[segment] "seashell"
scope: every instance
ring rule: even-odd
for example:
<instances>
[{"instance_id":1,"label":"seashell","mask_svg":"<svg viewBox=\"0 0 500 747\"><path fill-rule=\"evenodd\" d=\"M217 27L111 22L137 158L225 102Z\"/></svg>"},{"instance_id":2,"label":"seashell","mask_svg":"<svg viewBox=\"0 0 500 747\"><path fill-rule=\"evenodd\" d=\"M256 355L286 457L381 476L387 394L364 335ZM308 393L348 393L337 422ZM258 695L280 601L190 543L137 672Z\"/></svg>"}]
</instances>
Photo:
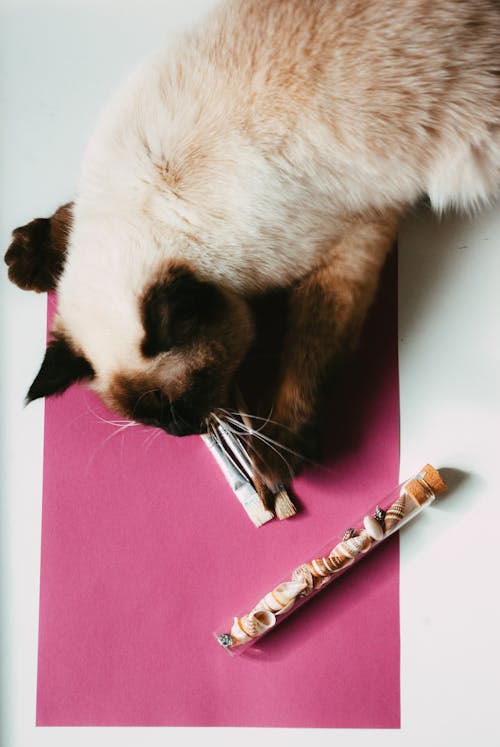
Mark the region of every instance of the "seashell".
<instances>
[{"instance_id":1,"label":"seashell","mask_svg":"<svg viewBox=\"0 0 500 747\"><path fill-rule=\"evenodd\" d=\"M352 538L353 537L357 536L357 531L353 528L349 528L344 532L343 539L344 541Z\"/></svg>"},{"instance_id":2,"label":"seashell","mask_svg":"<svg viewBox=\"0 0 500 747\"><path fill-rule=\"evenodd\" d=\"M343 555L348 558L352 559L361 552L364 548L366 544L366 538L363 536L356 536L346 540L345 540L340 543L334 548L336 553Z\"/></svg>"},{"instance_id":3,"label":"seashell","mask_svg":"<svg viewBox=\"0 0 500 747\"><path fill-rule=\"evenodd\" d=\"M318 577L325 577L329 575L333 572L327 564L327 558L316 558L311 561L310 565L313 576Z\"/></svg>"},{"instance_id":4,"label":"seashell","mask_svg":"<svg viewBox=\"0 0 500 747\"><path fill-rule=\"evenodd\" d=\"M265 599L268 604L272 603L271 611L275 611L277 614L281 614L293 604L297 596L305 589L305 583L293 580L281 584L266 595Z\"/></svg>"},{"instance_id":5,"label":"seashell","mask_svg":"<svg viewBox=\"0 0 500 747\"><path fill-rule=\"evenodd\" d=\"M344 555L336 554L336 548L334 548L329 556L329 561L330 565L334 568L334 572L338 572L344 567L348 565L352 562L352 558L349 558Z\"/></svg>"},{"instance_id":6,"label":"seashell","mask_svg":"<svg viewBox=\"0 0 500 747\"><path fill-rule=\"evenodd\" d=\"M386 531L389 531L404 518L406 507L406 503L405 496L403 493L394 504L393 503L386 513L385 520Z\"/></svg>"},{"instance_id":7,"label":"seashell","mask_svg":"<svg viewBox=\"0 0 500 747\"><path fill-rule=\"evenodd\" d=\"M233 625L231 629L231 637L240 643L250 640L258 635L259 627L252 615L246 615L241 618L235 617Z\"/></svg>"},{"instance_id":8,"label":"seashell","mask_svg":"<svg viewBox=\"0 0 500 747\"><path fill-rule=\"evenodd\" d=\"M277 615L282 614L290 608L294 603L296 598L305 588L305 582L294 581L284 582L267 594L256 606L253 611L263 610L267 610Z\"/></svg>"},{"instance_id":9,"label":"seashell","mask_svg":"<svg viewBox=\"0 0 500 747\"><path fill-rule=\"evenodd\" d=\"M359 550L363 553L367 552L370 548L372 544L372 539L368 533L364 528L359 534L359 538L362 542Z\"/></svg>"},{"instance_id":10,"label":"seashell","mask_svg":"<svg viewBox=\"0 0 500 747\"><path fill-rule=\"evenodd\" d=\"M374 513L374 517L379 524L384 528L384 524L386 513L386 511L379 506L377 505Z\"/></svg>"},{"instance_id":11,"label":"seashell","mask_svg":"<svg viewBox=\"0 0 500 747\"><path fill-rule=\"evenodd\" d=\"M222 633L217 636L217 640L222 647L226 648L230 648L233 644L233 639L230 633Z\"/></svg>"},{"instance_id":12,"label":"seashell","mask_svg":"<svg viewBox=\"0 0 500 747\"><path fill-rule=\"evenodd\" d=\"M363 522L365 528L368 533L373 540L377 541L383 538L384 534L384 529L376 519L372 516L368 515L364 517Z\"/></svg>"},{"instance_id":13,"label":"seashell","mask_svg":"<svg viewBox=\"0 0 500 747\"><path fill-rule=\"evenodd\" d=\"M328 570L328 575L330 575L334 573L338 570L336 561L329 556L327 557L322 559L325 566Z\"/></svg>"},{"instance_id":14,"label":"seashell","mask_svg":"<svg viewBox=\"0 0 500 747\"><path fill-rule=\"evenodd\" d=\"M304 595L308 593L313 590L314 586L314 577L311 569L309 565L304 563L295 569L292 575L292 580L299 582L304 584L304 588L301 594Z\"/></svg>"},{"instance_id":15,"label":"seashell","mask_svg":"<svg viewBox=\"0 0 500 747\"><path fill-rule=\"evenodd\" d=\"M257 635L262 633L274 625L276 621L274 615L270 612L266 610L262 610L254 613L251 616L249 615L255 628Z\"/></svg>"},{"instance_id":16,"label":"seashell","mask_svg":"<svg viewBox=\"0 0 500 747\"><path fill-rule=\"evenodd\" d=\"M252 611L249 615L245 615L241 618L235 617L230 633L231 637L236 644L241 644L259 636L275 624L276 620L274 614L268 610L262 609Z\"/></svg>"}]
</instances>

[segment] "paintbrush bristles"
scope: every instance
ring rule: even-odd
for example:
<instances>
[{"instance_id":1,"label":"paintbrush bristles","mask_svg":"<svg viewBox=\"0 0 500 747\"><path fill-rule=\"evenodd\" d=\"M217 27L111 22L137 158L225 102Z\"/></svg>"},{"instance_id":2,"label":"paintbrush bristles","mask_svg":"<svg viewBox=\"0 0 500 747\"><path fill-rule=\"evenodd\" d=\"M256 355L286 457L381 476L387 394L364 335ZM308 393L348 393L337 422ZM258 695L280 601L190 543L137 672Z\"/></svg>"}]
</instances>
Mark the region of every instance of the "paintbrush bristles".
<instances>
[{"instance_id":1,"label":"paintbrush bristles","mask_svg":"<svg viewBox=\"0 0 500 747\"><path fill-rule=\"evenodd\" d=\"M268 517L273 506L267 507L257 488L259 477L250 453L251 444L249 438L255 437L264 439L259 429L255 431L249 417L243 410L238 411L218 409L207 418L207 428L219 450L244 479L256 490L262 503L262 508ZM272 497L276 517L281 520L289 518L295 515L297 511L284 485L280 485ZM276 449L273 442L271 448Z\"/></svg>"},{"instance_id":2,"label":"paintbrush bristles","mask_svg":"<svg viewBox=\"0 0 500 747\"><path fill-rule=\"evenodd\" d=\"M274 507L276 517L281 520L290 518L297 513L297 509L291 500L289 495L285 488L281 488L278 493L275 494L274 498L275 502Z\"/></svg>"}]
</instances>

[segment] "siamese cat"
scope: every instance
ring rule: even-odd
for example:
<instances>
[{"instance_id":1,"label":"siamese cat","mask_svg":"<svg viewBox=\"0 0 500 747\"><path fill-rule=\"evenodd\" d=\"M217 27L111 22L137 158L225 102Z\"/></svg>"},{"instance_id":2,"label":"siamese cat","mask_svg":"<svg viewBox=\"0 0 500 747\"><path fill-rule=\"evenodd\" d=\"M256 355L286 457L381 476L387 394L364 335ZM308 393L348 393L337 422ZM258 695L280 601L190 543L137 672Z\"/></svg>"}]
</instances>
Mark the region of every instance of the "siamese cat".
<instances>
[{"instance_id":1,"label":"siamese cat","mask_svg":"<svg viewBox=\"0 0 500 747\"><path fill-rule=\"evenodd\" d=\"M207 414L227 401L233 378L255 335L250 299L278 288L290 291L290 307L271 421L264 426L265 435L283 445L288 461L258 440L253 445L254 461L263 478L263 488L273 491L300 467L305 437L315 424L326 374L353 347L375 293L382 265L396 235L400 215L424 195L438 212L450 207L473 210L497 194L500 172L500 2L492 0L235 0L221 4L202 24L144 63L111 101L89 142L75 199L52 215L16 229L5 257L11 280L22 288L43 291L58 289L58 310L43 364L29 391L28 400L60 393L76 381L85 383L122 416L180 435L202 432Z\"/></svg>"}]
</instances>

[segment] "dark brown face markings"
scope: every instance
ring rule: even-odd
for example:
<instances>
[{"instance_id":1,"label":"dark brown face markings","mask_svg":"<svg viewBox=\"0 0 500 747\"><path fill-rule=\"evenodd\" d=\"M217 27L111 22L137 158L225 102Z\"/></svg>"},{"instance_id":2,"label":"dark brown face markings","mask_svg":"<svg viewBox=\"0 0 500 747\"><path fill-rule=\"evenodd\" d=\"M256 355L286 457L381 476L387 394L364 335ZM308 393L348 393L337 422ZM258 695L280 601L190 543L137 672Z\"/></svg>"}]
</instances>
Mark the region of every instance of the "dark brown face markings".
<instances>
[{"instance_id":1,"label":"dark brown face markings","mask_svg":"<svg viewBox=\"0 0 500 747\"><path fill-rule=\"evenodd\" d=\"M145 359L140 367L115 373L102 395L107 404L134 421L161 428L174 436L204 432L206 418L213 409L226 404L231 379L252 338L253 324L251 312L245 301L212 283L199 279L187 264L170 261L148 286L138 302L144 333L140 348Z\"/></svg>"},{"instance_id":2,"label":"dark brown face markings","mask_svg":"<svg viewBox=\"0 0 500 747\"><path fill-rule=\"evenodd\" d=\"M141 302L141 313L145 334L141 349L144 356L149 358L176 347L182 347L205 333L208 327L222 317L226 309L226 301L224 295L214 284L198 279L186 265L174 265L169 268L164 277L153 284L146 290Z\"/></svg>"},{"instance_id":3,"label":"dark brown face markings","mask_svg":"<svg viewBox=\"0 0 500 747\"><path fill-rule=\"evenodd\" d=\"M71 228L72 218L72 204L70 203L59 208L51 218L38 218L25 225L14 230L12 236L12 241L4 257L8 270L9 279L22 289L43 292L55 289L59 277L63 269L68 239Z\"/></svg>"},{"instance_id":4,"label":"dark brown face markings","mask_svg":"<svg viewBox=\"0 0 500 747\"><path fill-rule=\"evenodd\" d=\"M201 432L204 428L203 421L209 412L198 390L196 398L191 397L193 382L198 381L198 375L193 375L189 388L178 398L171 400L168 395L155 380L142 375L129 376L125 375L119 375L114 378L111 390L114 404L124 415L132 420L148 425L161 428L171 435L182 436Z\"/></svg>"},{"instance_id":5,"label":"dark brown face markings","mask_svg":"<svg viewBox=\"0 0 500 747\"><path fill-rule=\"evenodd\" d=\"M62 393L72 384L78 381L93 379L94 372L89 362L82 356L76 353L64 337L60 335L52 340L47 347L44 359L40 369L28 392L26 399L27 403L39 398Z\"/></svg>"}]
</instances>

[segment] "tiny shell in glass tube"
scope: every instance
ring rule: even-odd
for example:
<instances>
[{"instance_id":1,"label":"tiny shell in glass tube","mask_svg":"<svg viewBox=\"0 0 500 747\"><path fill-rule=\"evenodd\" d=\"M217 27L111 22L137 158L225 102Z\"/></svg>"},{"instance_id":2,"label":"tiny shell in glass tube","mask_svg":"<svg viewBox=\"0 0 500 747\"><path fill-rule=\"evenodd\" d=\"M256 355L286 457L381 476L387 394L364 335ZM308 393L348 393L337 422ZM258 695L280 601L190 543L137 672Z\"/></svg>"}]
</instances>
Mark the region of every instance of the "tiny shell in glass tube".
<instances>
[{"instance_id":1,"label":"tiny shell in glass tube","mask_svg":"<svg viewBox=\"0 0 500 747\"><path fill-rule=\"evenodd\" d=\"M447 487L438 471L428 463L419 473L398 486L374 505L370 506L364 516L354 521L342 536L328 542L306 561L296 567L287 578L265 593L253 607L239 616L235 616L232 622L214 633L218 643L231 654L242 653L264 635L346 571L414 517Z\"/></svg>"}]
</instances>

